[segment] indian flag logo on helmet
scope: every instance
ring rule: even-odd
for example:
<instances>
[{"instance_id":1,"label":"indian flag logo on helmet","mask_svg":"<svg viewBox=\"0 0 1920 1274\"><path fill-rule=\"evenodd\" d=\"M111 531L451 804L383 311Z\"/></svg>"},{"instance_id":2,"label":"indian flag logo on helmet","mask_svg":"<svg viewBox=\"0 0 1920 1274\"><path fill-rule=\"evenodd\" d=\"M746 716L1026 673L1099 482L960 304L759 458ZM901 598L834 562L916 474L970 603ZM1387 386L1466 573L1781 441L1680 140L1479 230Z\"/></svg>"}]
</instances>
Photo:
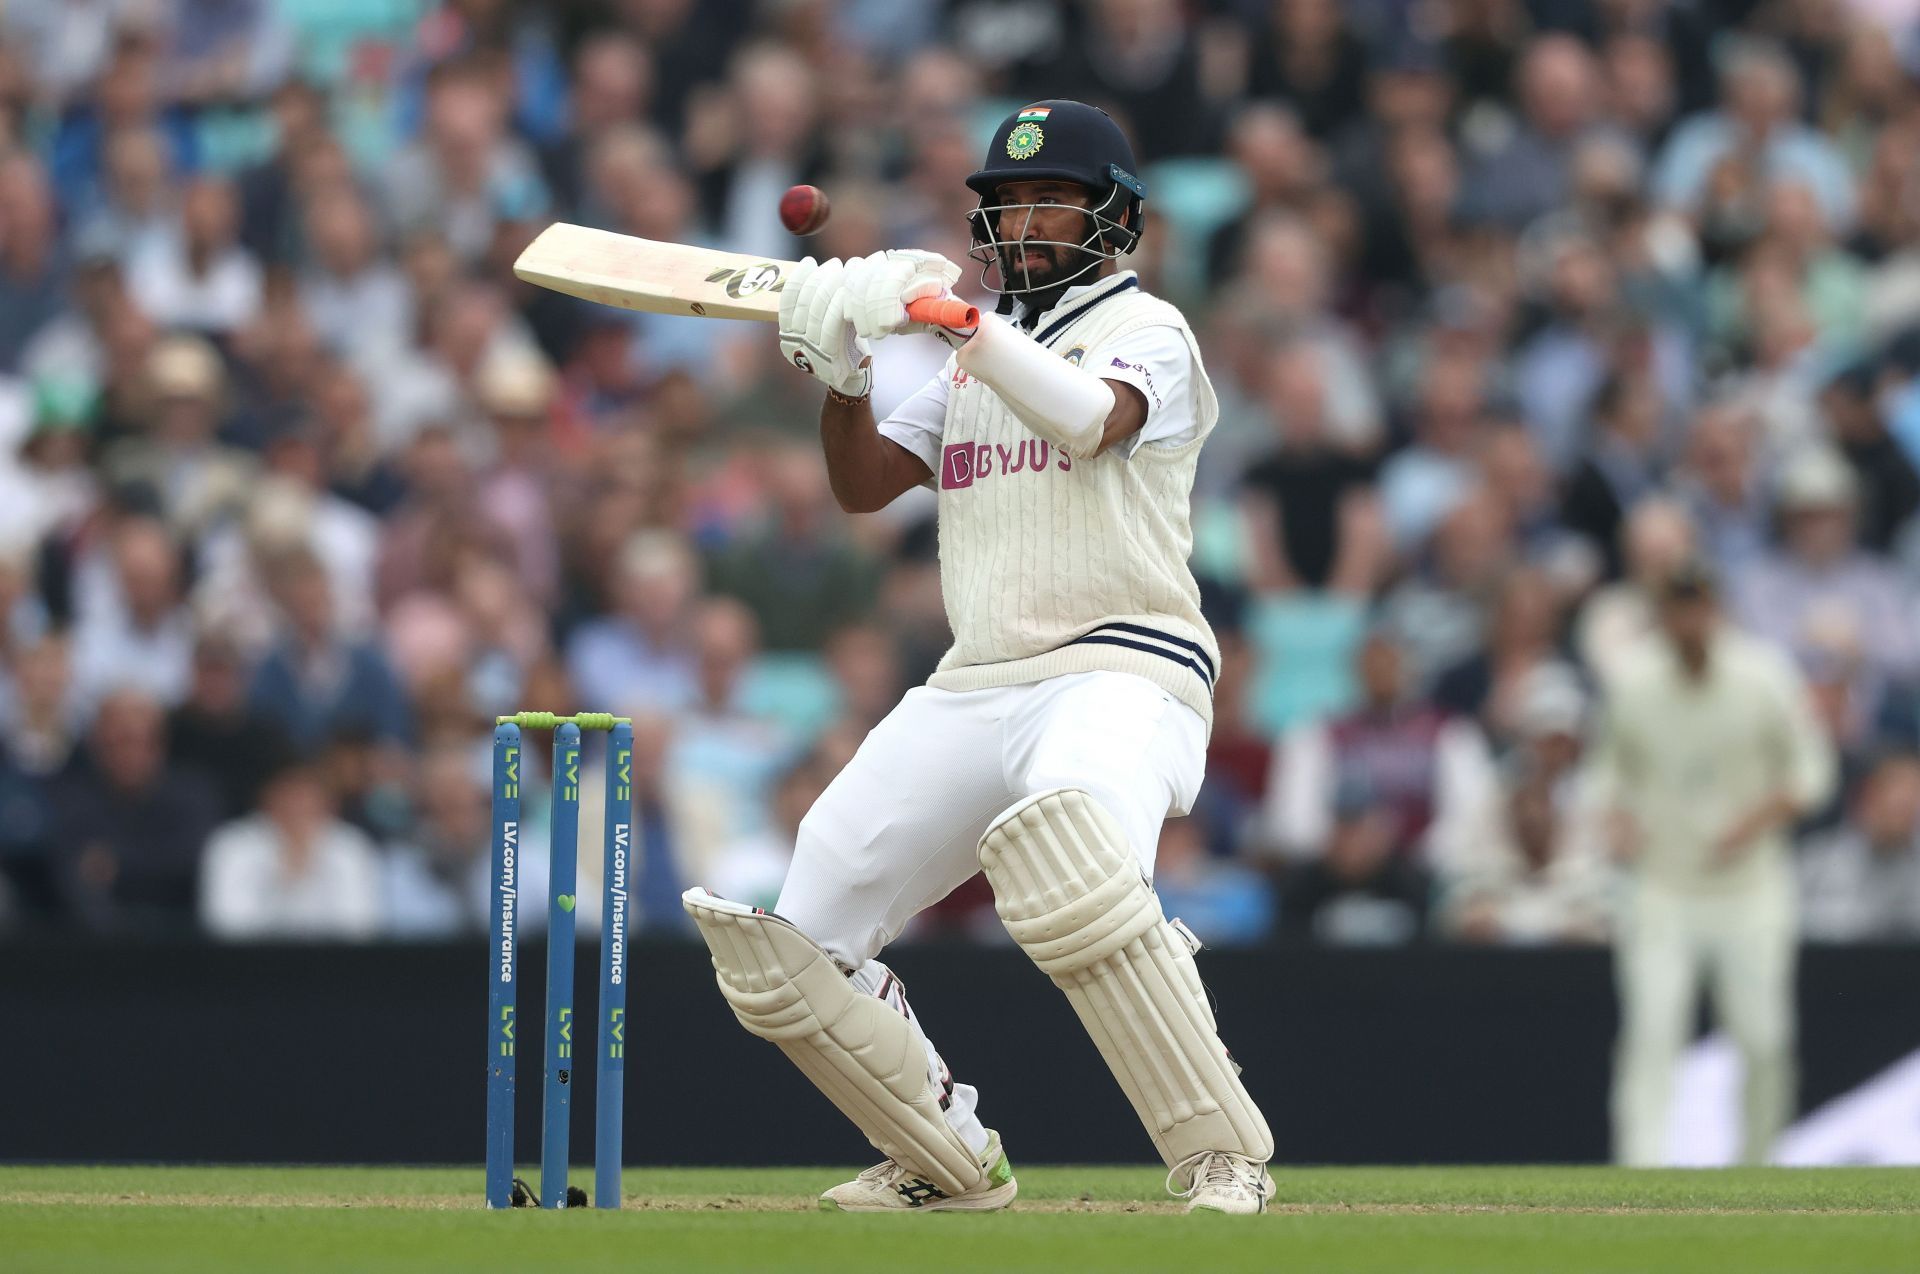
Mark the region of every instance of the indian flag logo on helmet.
<instances>
[{"instance_id":1,"label":"indian flag logo on helmet","mask_svg":"<svg viewBox=\"0 0 1920 1274\"><path fill-rule=\"evenodd\" d=\"M1006 144L1006 150L1009 157L1015 160L1023 160L1029 158L1040 150L1046 140L1041 124L1050 116L1050 108L1036 105L1025 108L1017 114L1014 127L1009 133Z\"/></svg>"}]
</instances>

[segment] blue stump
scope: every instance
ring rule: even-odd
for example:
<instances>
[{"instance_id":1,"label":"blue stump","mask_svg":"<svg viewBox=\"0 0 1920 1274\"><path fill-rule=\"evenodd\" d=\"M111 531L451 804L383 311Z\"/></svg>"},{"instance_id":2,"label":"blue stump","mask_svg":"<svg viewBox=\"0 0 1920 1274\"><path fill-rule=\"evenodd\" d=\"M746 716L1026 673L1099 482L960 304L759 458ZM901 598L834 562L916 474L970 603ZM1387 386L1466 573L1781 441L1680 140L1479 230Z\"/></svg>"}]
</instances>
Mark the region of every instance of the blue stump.
<instances>
[{"instance_id":1,"label":"blue stump","mask_svg":"<svg viewBox=\"0 0 1920 1274\"><path fill-rule=\"evenodd\" d=\"M566 1208L569 1160L571 1078L573 1069L575 925L581 758L581 731L570 721L559 726L554 734L553 798L551 823L546 1045L540 1203L547 1208Z\"/></svg>"},{"instance_id":2,"label":"blue stump","mask_svg":"<svg viewBox=\"0 0 1920 1274\"><path fill-rule=\"evenodd\" d=\"M631 723L616 723L609 734L606 762L599 1043L596 1067L595 1204L602 1209L621 1207L622 1135L629 912L628 890L632 859L632 773L633 733Z\"/></svg>"},{"instance_id":3,"label":"blue stump","mask_svg":"<svg viewBox=\"0 0 1920 1274\"><path fill-rule=\"evenodd\" d=\"M517 976L516 922L520 857L520 800L521 734L517 725L501 724L495 730L492 764L492 844L490 906L490 969L487 1037L486 1200L488 1208L510 1208L514 1167L515 1027Z\"/></svg>"}]
</instances>

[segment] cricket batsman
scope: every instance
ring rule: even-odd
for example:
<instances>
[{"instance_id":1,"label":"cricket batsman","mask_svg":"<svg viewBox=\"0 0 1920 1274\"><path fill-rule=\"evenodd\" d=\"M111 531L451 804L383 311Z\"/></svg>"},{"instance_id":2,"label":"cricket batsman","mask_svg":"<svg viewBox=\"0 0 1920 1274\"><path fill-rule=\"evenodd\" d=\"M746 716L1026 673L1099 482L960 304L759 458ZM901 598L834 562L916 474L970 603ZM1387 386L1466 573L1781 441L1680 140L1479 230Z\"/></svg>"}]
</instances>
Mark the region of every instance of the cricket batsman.
<instances>
[{"instance_id":1,"label":"cricket batsman","mask_svg":"<svg viewBox=\"0 0 1920 1274\"><path fill-rule=\"evenodd\" d=\"M1198 453L1217 419L1217 403L1187 322L1116 263L1140 238L1144 195L1128 141L1107 114L1083 103L1051 99L1023 108L998 126L983 166L967 179L980 202L969 221L982 283L1003 300L970 334L909 322L906 302L948 294L961 269L936 253L891 250L855 261L800 262L781 295L779 340L785 359L827 386L820 427L832 487L844 509L871 513L918 484L937 488L942 589L955 641L926 685L907 693L803 820L789 874L773 915L691 889L684 902L710 947L720 988L746 1029L776 1043L887 1158L822 1196L822 1207L861 1211L1005 1208L1018 1188L998 1134L983 1125L976 1089L954 1080L879 954L913 916L983 869L1009 934L1065 994L1138 1114L1189 1210L1259 1213L1272 1195L1272 1137L1221 1040L1193 959L1199 940L1163 913L1150 882L1162 819L1188 812L1201 784L1219 654L1189 569L1189 500ZM870 409L870 342L911 333L932 335L956 349L940 374L881 422Z\"/></svg>"}]
</instances>

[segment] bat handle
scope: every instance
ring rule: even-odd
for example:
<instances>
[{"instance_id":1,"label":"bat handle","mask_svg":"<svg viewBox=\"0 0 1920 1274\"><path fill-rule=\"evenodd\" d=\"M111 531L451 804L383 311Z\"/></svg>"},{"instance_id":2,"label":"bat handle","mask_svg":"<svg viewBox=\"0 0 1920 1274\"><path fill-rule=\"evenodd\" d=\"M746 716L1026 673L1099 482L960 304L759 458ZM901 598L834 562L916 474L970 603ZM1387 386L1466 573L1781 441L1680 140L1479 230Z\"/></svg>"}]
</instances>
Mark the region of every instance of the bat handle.
<instances>
[{"instance_id":1,"label":"bat handle","mask_svg":"<svg viewBox=\"0 0 1920 1274\"><path fill-rule=\"evenodd\" d=\"M956 330L970 331L978 327L980 319L977 308L960 299L928 297L909 302L906 307L909 318L916 322L931 324Z\"/></svg>"}]
</instances>

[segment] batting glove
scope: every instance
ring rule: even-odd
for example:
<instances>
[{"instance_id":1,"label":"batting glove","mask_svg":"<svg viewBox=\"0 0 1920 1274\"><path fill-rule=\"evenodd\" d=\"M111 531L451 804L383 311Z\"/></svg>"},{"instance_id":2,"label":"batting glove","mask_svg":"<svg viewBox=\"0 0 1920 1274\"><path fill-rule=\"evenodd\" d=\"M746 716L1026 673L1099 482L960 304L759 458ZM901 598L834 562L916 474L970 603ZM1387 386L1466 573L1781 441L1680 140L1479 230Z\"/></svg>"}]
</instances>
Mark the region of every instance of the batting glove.
<instances>
[{"instance_id":1,"label":"batting glove","mask_svg":"<svg viewBox=\"0 0 1920 1274\"><path fill-rule=\"evenodd\" d=\"M850 296L844 284L846 265L837 258L820 263L807 256L794 267L781 294L779 333L782 359L819 380L840 394L862 398L871 392L870 345L858 335L848 315Z\"/></svg>"},{"instance_id":2,"label":"batting glove","mask_svg":"<svg viewBox=\"0 0 1920 1274\"><path fill-rule=\"evenodd\" d=\"M960 267L938 253L906 249L878 252L848 263L844 282L850 298L848 315L860 337L870 341L898 333L917 333L931 331L930 325L909 321L906 310L907 303L919 299L951 295L951 286L960 278Z\"/></svg>"}]
</instances>

